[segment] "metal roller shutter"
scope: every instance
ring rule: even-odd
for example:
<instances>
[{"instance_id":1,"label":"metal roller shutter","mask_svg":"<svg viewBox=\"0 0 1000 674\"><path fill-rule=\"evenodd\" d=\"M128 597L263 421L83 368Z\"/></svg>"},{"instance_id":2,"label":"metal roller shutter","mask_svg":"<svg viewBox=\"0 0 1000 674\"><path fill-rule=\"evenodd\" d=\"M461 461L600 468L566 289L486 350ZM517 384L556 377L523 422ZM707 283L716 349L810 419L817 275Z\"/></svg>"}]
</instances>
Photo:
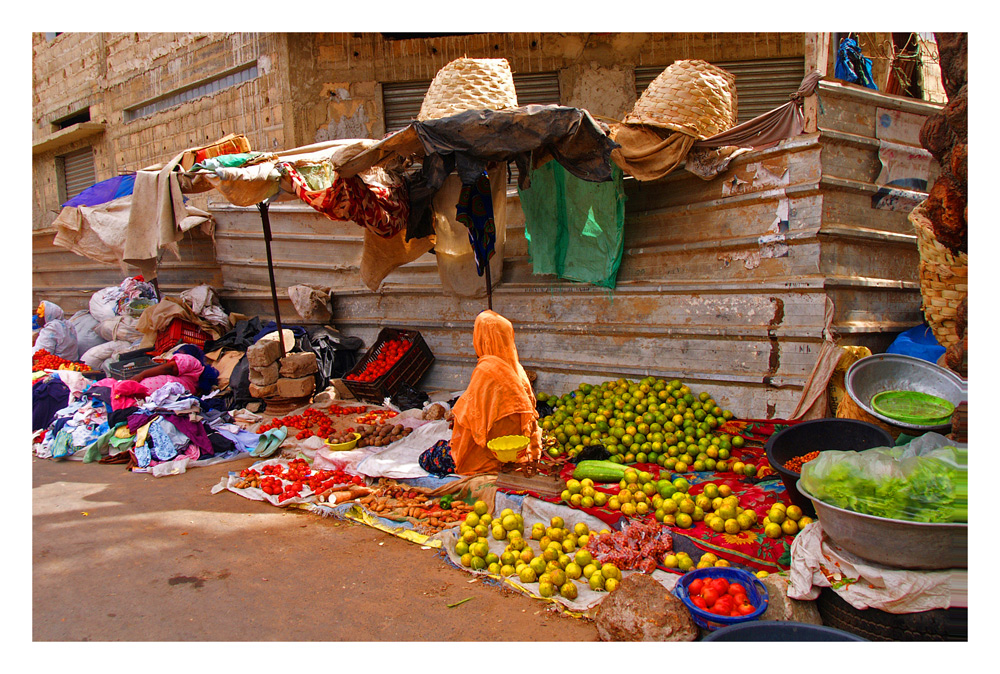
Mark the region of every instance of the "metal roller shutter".
<instances>
[{"instance_id":1,"label":"metal roller shutter","mask_svg":"<svg viewBox=\"0 0 1000 674\"><path fill-rule=\"evenodd\" d=\"M805 74L804 57L781 59L767 59L731 62L713 62L713 64L730 72L736 76L738 117L738 122L744 122L788 102L789 96L797 90ZM635 74L637 96L641 95L646 88L667 66L636 67Z\"/></svg>"},{"instance_id":2,"label":"metal roller shutter","mask_svg":"<svg viewBox=\"0 0 1000 674\"><path fill-rule=\"evenodd\" d=\"M92 185L96 183L93 150L90 146L56 158L58 163L62 179L63 195L62 202L71 199Z\"/></svg>"}]
</instances>

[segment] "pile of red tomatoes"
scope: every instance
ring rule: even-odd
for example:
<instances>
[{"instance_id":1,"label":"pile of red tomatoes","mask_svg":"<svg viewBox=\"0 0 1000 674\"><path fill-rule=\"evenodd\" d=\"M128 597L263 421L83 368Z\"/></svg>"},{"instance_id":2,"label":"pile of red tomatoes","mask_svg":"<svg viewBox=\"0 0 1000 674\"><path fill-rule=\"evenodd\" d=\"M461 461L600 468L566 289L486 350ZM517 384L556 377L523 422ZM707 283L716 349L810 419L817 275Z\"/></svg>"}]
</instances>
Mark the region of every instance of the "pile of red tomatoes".
<instances>
[{"instance_id":1,"label":"pile of red tomatoes","mask_svg":"<svg viewBox=\"0 0 1000 674\"><path fill-rule=\"evenodd\" d=\"M43 349L40 349L32 355L32 372L47 370L60 370L88 371L89 367L82 363L71 361L52 354Z\"/></svg>"},{"instance_id":2,"label":"pile of red tomatoes","mask_svg":"<svg viewBox=\"0 0 1000 674\"><path fill-rule=\"evenodd\" d=\"M740 583L736 581L731 582L723 578L697 578L688 585L688 591L691 602L700 609L718 615L728 617L740 617L748 615L754 612L757 608L748 600L746 588Z\"/></svg>"},{"instance_id":3,"label":"pile of red tomatoes","mask_svg":"<svg viewBox=\"0 0 1000 674\"><path fill-rule=\"evenodd\" d=\"M329 437L333 431L334 418L365 412L365 406L345 407L333 405L325 410L310 408L305 409L301 414L278 417L260 426L256 432L261 433L284 426L290 429L297 429L296 439L302 440L314 436L325 438Z\"/></svg>"},{"instance_id":4,"label":"pile of red tomatoes","mask_svg":"<svg viewBox=\"0 0 1000 674\"><path fill-rule=\"evenodd\" d=\"M313 471L310 465L303 458L291 459L287 467L277 464L270 464L262 466L259 471L248 467L239 473L241 477L250 477L261 474L260 487L265 494L278 496L279 502L302 495L303 488L308 486L312 493L320 493L334 486L350 484L359 485L364 484L363 478L355 475L350 475L340 470L323 470Z\"/></svg>"},{"instance_id":5,"label":"pile of red tomatoes","mask_svg":"<svg viewBox=\"0 0 1000 674\"><path fill-rule=\"evenodd\" d=\"M386 373L398 362L411 346L411 342L400 339L388 339L379 347L374 358L358 373L349 374L344 378L353 381L370 382L374 381Z\"/></svg>"}]
</instances>

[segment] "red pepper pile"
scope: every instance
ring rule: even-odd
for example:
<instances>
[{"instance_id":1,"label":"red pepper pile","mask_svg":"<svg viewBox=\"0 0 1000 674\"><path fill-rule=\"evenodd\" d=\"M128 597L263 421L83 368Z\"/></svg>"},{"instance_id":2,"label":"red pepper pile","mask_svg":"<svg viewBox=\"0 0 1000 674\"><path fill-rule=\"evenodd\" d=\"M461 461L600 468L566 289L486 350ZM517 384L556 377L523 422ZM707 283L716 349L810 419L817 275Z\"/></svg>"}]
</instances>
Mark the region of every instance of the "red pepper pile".
<instances>
[{"instance_id":1,"label":"red pepper pile","mask_svg":"<svg viewBox=\"0 0 1000 674\"><path fill-rule=\"evenodd\" d=\"M730 582L723 578L706 578L696 578L688 586L688 591L691 602L700 609L717 615L729 617L738 617L748 615L756 610L753 604L748 600L746 588L739 582Z\"/></svg>"},{"instance_id":2,"label":"red pepper pile","mask_svg":"<svg viewBox=\"0 0 1000 674\"><path fill-rule=\"evenodd\" d=\"M284 426L290 429L298 429L299 432L295 435L296 439L302 440L314 436L326 438L330 436L333 431L333 418L364 412L365 406L345 407L333 405L325 410L308 408L301 414L275 418L259 427L257 431L259 433Z\"/></svg>"},{"instance_id":3,"label":"red pepper pile","mask_svg":"<svg viewBox=\"0 0 1000 674\"><path fill-rule=\"evenodd\" d=\"M378 349L374 358L365 366L361 372L354 374L349 374L344 378L353 381L370 382L376 380L390 370L410 348L411 342L399 339L390 339L383 343Z\"/></svg>"},{"instance_id":4,"label":"red pepper pile","mask_svg":"<svg viewBox=\"0 0 1000 674\"><path fill-rule=\"evenodd\" d=\"M313 493L320 493L334 486L347 484L364 485L362 477L348 474L339 470L322 470L314 471L305 459L297 458L291 460L286 468L279 464L262 465L260 471L248 467L239 473L241 477L263 476L260 481L262 491L267 494L279 496L279 502L300 496L304 487L308 486Z\"/></svg>"},{"instance_id":5,"label":"red pepper pile","mask_svg":"<svg viewBox=\"0 0 1000 674\"><path fill-rule=\"evenodd\" d=\"M32 372L50 369L57 370L89 371L89 367L82 363L71 361L52 354L43 349L40 349L32 355Z\"/></svg>"}]
</instances>

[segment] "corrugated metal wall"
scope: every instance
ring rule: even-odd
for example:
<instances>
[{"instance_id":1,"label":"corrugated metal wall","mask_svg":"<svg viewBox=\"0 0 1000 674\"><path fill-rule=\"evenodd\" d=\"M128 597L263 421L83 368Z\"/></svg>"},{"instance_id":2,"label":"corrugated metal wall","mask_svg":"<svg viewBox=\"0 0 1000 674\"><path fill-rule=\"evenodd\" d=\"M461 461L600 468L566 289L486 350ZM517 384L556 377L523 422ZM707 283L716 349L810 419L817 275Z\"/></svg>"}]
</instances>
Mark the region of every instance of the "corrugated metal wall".
<instances>
[{"instance_id":1,"label":"corrugated metal wall","mask_svg":"<svg viewBox=\"0 0 1000 674\"><path fill-rule=\"evenodd\" d=\"M561 394L582 382L651 374L684 379L697 389L709 389L722 404L742 416L784 417L793 411L822 344L826 299L835 302L834 330L844 342L884 349L895 333L920 322L916 245L904 213L871 208L879 162L874 132L877 107L852 91L823 92L822 132L737 158L724 175L707 182L681 170L652 184L627 180L625 255L614 291L532 274L516 191L508 199L508 231L502 284L494 291L494 308L514 321L522 362L538 373L537 389ZM486 306L486 300L454 297L443 293L431 253L391 274L377 294L361 286L358 275L363 231L356 224L330 222L301 203L271 206L277 283L281 289L283 321L297 320L283 288L293 283L318 283L334 287L334 325L371 343L383 326L419 329L437 358L423 386L461 391L475 362L470 336L475 315ZM212 209L218 221L218 255L226 285L223 295L230 307L243 313L271 315L260 218L256 210L220 205ZM926 114L930 105L908 101L898 104ZM772 227L787 212L787 227Z\"/></svg>"},{"instance_id":2,"label":"corrugated metal wall","mask_svg":"<svg viewBox=\"0 0 1000 674\"><path fill-rule=\"evenodd\" d=\"M133 267L123 272L119 267L98 262L53 245L56 230L52 227L33 231L32 301L35 307L41 299L50 300L61 306L68 315L87 307L94 292L105 287L120 284L125 278L140 273ZM187 233L178 244L182 260L177 260L169 253L165 254L160 266L158 283L163 294L176 294L203 283L219 288L223 285L221 270L216 260L213 240L196 229Z\"/></svg>"}]
</instances>

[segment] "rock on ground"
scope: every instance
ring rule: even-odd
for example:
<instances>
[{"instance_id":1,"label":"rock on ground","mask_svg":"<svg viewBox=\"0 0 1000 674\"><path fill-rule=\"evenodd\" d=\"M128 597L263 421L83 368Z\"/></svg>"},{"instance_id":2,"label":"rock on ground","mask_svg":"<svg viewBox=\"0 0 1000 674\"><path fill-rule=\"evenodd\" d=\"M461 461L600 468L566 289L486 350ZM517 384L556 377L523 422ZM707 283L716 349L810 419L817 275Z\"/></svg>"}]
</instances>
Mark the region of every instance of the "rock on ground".
<instances>
[{"instance_id":1,"label":"rock on ground","mask_svg":"<svg viewBox=\"0 0 1000 674\"><path fill-rule=\"evenodd\" d=\"M595 614L595 623L601 641L695 641L700 633L686 606L655 579L643 573L635 573L624 578L619 588L610 594L599 606Z\"/></svg>"}]
</instances>

